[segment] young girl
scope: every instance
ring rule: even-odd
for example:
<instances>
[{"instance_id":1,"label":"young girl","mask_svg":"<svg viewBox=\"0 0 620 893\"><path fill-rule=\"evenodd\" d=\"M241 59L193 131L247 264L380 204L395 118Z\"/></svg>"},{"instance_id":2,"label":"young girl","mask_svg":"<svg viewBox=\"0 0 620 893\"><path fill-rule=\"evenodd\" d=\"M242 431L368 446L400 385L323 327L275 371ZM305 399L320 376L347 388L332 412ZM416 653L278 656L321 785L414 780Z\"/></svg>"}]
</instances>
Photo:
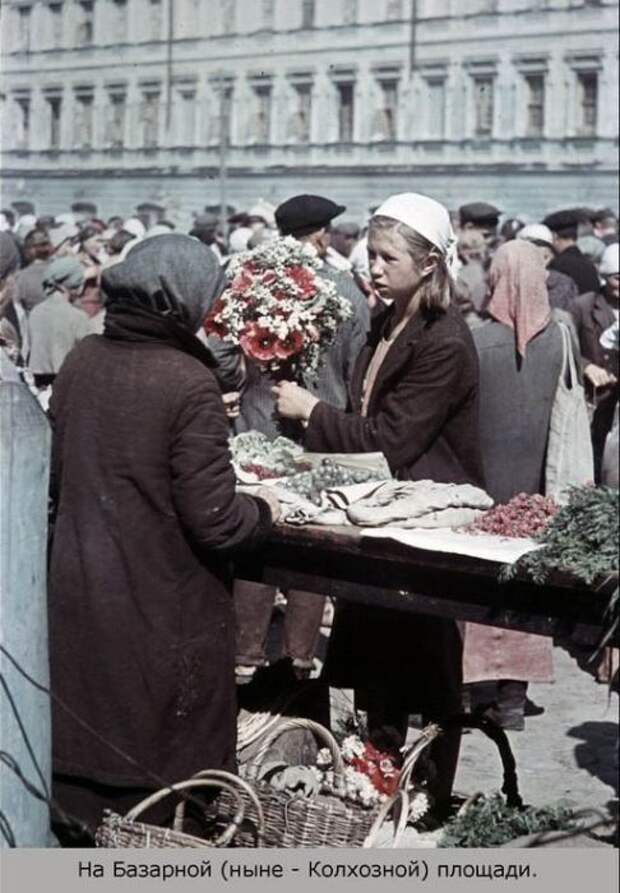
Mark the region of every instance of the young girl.
<instances>
[{"instance_id":1,"label":"young girl","mask_svg":"<svg viewBox=\"0 0 620 893\"><path fill-rule=\"evenodd\" d=\"M300 419L307 425L305 444L308 450L327 452L383 451L395 478L483 485L478 430L478 361L472 337L458 310L451 305L452 284L456 271L456 242L446 208L426 196L409 193L390 197L377 210L370 223L368 248L372 283L380 297L392 301L388 309L375 319L368 342L359 356L352 381L352 412L337 410L291 382L281 382L275 389L278 410L284 417ZM425 720L438 720L460 710L461 668L461 637L455 622L357 605L339 607L326 665L326 675L332 685L355 688L357 703L367 709L370 740L384 740L386 732L398 746L404 742L409 713L422 714ZM439 812L448 805L458 754L459 734L449 734L438 740L434 755L438 770L434 791Z\"/></svg>"}]
</instances>

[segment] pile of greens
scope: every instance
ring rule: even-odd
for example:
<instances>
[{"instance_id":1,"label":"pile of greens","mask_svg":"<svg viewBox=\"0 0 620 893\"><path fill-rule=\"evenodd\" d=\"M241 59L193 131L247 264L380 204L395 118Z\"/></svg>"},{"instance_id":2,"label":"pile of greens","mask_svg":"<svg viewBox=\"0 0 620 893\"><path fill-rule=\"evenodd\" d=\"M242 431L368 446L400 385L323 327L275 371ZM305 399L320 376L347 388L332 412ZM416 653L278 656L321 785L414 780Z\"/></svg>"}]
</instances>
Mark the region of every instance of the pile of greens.
<instances>
[{"instance_id":1,"label":"pile of greens","mask_svg":"<svg viewBox=\"0 0 620 893\"><path fill-rule=\"evenodd\" d=\"M520 836L549 831L573 831L577 826L573 811L563 807L508 807L500 794L496 793L490 797L481 797L470 805L463 813L451 819L444 827L442 835L438 843L439 847L481 848L498 847Z\"/></svg>"},{"instance_id":2,"label":"pile of greens","mask_svg":"<svg viewBox=\"0 0 620 893\"><path fill-rule=\"evenodd\" d=\"M517 570L525 570L536 583L544 583L550 571L558 569L569 572L587 584L618 573L618 558L619 498L617 490L607 487L584 486L571 488L568 503L560 508L544 531L535 538L543 544L541 548L522 557L517 563L506 570L504 577L511 578Z\"/></svg>"}]
</instances>

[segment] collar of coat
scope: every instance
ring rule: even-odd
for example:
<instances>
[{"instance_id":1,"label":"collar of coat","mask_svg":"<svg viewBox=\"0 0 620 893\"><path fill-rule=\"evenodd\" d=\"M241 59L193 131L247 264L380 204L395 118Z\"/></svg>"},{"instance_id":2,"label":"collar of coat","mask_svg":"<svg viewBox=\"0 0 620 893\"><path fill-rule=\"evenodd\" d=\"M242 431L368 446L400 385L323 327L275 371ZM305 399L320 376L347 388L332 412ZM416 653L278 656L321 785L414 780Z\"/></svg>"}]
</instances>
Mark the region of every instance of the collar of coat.
<instances>
[{"instance_id":1,"label":"collar of coat","mask_svg":"<svg viewBox=\"0 0 620 893\"><path fill-rule=\"evenodd\" d=\"M408 322L396 338L378 371L369 405L369 413L387 380L391 380L408 361L413 347L422 335L443 313L426 315L418 311ZM351 383L352 404L357 411L361 405L364 379L371 359L377 346L389 329L396 307L392 305L373 318L367 342L360 355Z\"/></svg>"}]
</instances>

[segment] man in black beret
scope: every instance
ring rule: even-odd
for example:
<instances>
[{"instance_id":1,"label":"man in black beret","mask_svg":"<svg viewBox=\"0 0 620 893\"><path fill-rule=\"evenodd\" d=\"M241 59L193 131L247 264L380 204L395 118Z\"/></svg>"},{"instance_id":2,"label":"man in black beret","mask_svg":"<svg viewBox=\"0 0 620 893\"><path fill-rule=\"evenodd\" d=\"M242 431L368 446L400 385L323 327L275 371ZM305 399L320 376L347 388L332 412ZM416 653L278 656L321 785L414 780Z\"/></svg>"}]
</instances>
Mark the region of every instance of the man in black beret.
<instances>
[{"instance_id":1,"label":"man in black beret","mask_svg":"<svg viewBox=\"0 0 620 893\"><path fill-rule=\"evenodd\" d=\"M76 201L71 206L71 211L79 218L85 220L97 217L98 210L95 203L88 201Z\"/></svg>"},{"instance_id":2,"label":"man in black beret","mask_svg":"<svg viewBox=\"0 0 620 893\"><path fill-rule=\"evenodd\" d=\"M325 350L317 379L301 375L300 383L321 399L344 410L347 405L350 380L357 357L365 343L370 321L370 313L366 299L349 274L336 271L324 262L330 243L330 222L346 209L324 197L309 195L297 195L280 204L275 210L275 219L282 236L291 236L314 249L321 264L317 274L335 285L340 295L349 301L353 310L352 318L341 324L334 342ZM237 678L239 683L249 680L258 666L265 662L264 643L275 596L274 587L236 579L234 591L237 622ZM311 670L323 615L325 599L313 593L289 590L283 633L284 656L292 660L296 676L305 678ZM271 439L280 434L302 441L303 429L298 422L278 421L275 411L275 399L272 389L276 379L248 362L246 382L242 392L238 431L260 431Z\"/></svg>"},{"instance_id":3,"label":"man in black beret","mask_svg":"<svg viewBox=\"0 0 620 893\"><path fill-rule=\"evenodd\" d=\"M494 206L485 202L473 202L459 207L459 222L461 230L476 230L481 233L488 247L491 247L497 238L497 230L501 211Z\"/></svg>"},{"instance_id":4,"label":"man in black beret","mask_svg":"<svg viewBox=\"0 0 620 893\"><path fill-rule=\"evenodd\" d=\"M551 213L544 218L543 222L553 233L553 246L556 252L556 257L549 263L549 268L563 273L573 279L580 294L598 291L599 285L599 278L593 263L586 257L582 253L577 246L578 225L581 219L581 215L578 209L567 209Z\"/></svg>"}]
</instances>

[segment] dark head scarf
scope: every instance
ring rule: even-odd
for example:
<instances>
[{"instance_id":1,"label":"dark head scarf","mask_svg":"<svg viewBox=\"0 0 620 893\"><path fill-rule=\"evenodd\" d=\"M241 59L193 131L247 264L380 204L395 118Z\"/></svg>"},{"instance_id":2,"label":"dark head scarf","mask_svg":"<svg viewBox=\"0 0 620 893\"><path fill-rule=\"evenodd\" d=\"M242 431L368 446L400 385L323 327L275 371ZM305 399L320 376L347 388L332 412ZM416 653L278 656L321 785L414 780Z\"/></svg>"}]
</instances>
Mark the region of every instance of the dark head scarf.
<instances>
[{"instance_id":1,"label":"dark head scarf","mask_svg":"<svg viewBox=\"0 0 620 893\"><path fill-rule=\"evenodd\" d=\"M143 240L131 249L124 261L105 270L102 277L102 288L108 308L120 304L143 308L153 311L182 325L194 333L198 330L213 302L223 289L225 276L214 253L202 243L185 235L172 233Z\"/></svg>"},{"instance_id":2,"label":"dark head scarf","mask_svg":"<svg viewBox=\"0 0 620 893\"><path fill-rule=\"evenodd\" d=\"M19 250L13 237L5 232L0 232L0 284L11 274L19 268L20 262Z\"/></svg>"},{"instance_id":3,"label":"dark head scarf","mask_svg":"<svg viewBox=\"0 0 620 893\"><path fill-rule=\"evenodd\" d=\"M185 235L172 233L143 240L130 250L125 260L105 270L102 276L101 286L106 307L105 336L116 340L137 341L154 341L171 345L192 355L211 368L217 364L210 352L195 335L214 301L225 287L225 276L214 253L204 243Z\"/></svg>"}]
</instances>

